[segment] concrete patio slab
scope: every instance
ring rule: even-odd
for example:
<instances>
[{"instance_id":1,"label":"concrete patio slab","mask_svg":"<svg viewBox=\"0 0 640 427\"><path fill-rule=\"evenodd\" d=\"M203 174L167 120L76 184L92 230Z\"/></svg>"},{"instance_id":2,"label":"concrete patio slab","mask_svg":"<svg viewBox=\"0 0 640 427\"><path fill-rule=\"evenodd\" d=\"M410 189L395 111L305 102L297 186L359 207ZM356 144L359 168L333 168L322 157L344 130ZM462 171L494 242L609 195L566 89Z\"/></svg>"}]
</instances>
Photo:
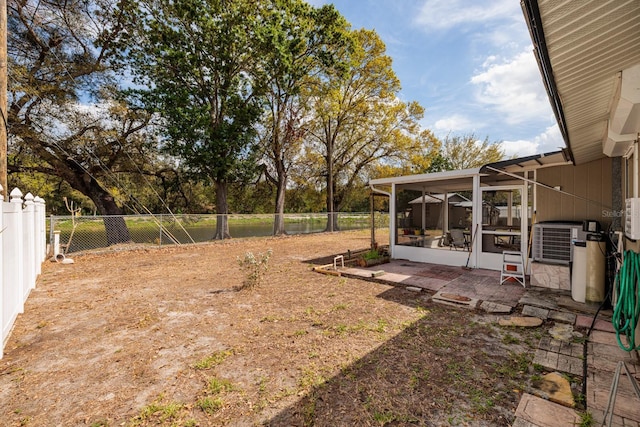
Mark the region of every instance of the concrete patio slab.
<instances>
[{"instance_id":1,"label":"concrete patio slab","mask_svg":"<svg viewBox=\"0 0 640 427\"><path fill-rule=\"evenodd\" d=\"M527 290L517 284L510 284L500 285L500 272L496 271L477 269L465 269L461 267L455 267L413 262L402 260L391 260L391 262L367 268L346 268L340 270L343 275L368 279L396 286L409 286L424 289L435 293L442 292L464 296L478 300L500 304L514 308ZM372 278L372 271L385 271L382 275Z\"/></svg>"}]
</instances>

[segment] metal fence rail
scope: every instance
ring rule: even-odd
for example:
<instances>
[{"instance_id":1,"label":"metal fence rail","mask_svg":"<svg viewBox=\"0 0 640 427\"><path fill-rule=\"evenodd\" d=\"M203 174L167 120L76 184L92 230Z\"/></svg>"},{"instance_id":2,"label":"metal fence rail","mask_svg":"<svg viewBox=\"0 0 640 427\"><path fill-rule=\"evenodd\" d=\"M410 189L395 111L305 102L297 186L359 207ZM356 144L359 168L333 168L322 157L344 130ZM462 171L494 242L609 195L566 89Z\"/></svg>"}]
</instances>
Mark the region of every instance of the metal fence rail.
<instances>
[{"instance_id":1,"label":"metal fence rail","mask_svg":"<svg viewBox=\"0 0 640 427\"><path fill-rule=\"evenodd\" d=\"M128 215L123 217L131 239L130 243L157 245L169 245L194 243L211 241L215 234L218 215L177 215L160 214L156 215ZM49 242L54 243L54 234L58 234L62 252L66 254L76 252L109 247L105 226L105 222L115 217L91 216L50 216L49 221ZM269 236L273 234L274 214L254 215L231 214L227 216L230 234L233 238ZM327 229L328 213L306 213L302 214L284 214L285 229L288 234L303 234L323 232ZM371 225L371 213L335 213L339 230L369 229ZM388 213L375 212L375 228L387 227L389 223Z\"/></svg>"}]
</instances>

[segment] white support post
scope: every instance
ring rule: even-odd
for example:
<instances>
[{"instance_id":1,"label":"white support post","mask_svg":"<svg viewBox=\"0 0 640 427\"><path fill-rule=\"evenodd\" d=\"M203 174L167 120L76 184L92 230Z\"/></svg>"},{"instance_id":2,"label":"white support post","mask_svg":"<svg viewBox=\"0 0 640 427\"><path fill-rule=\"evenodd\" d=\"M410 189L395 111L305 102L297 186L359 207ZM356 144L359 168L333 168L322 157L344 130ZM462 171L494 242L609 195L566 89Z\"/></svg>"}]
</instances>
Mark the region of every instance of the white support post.
<instances>
[{"instance_id":1,"label":"white support post","mask_svg":"<svg viewBox=\"0 0 640 427\"><path fill-rule=\"evenodd\" d=\"M392 258L394 256L396 241L396 235L397 231L396 226L397 219L396 204L395 202L396 198L396 187L395 183L392 183L391 190L391 196L389 201L389 205L390 219L389 217L390 229L389 243L391 255Z\"/></svg>"},{"instance_id":2,"label":"white support post","mask_svg":"<svg viewBox=\"0 0 640 427\"><path fill-rule=\"evenodd\" d=\"M426 230L426 209L425 192L425 188L423 185L422 190L422 207L421 224L421 228L422 230Z\"/></svg>"},{"instance_id":3,"label":"white support post","mask_svg":"<svg viewBox=\"0 0 640 427\"><path fill-rule=\"evenodd\" d=\"M449 230L449 211L448 194L446 191L443 195L442 207L443 211L443 222L442 226L443 230L443 235L448 235L446 234Z\"/></svg>"},{"instance_id":4,"label":"white support post","mask_svg":"<svg viewBox=\"0 0 640 427\"><path fill-rule=\"evenodd\" d=\"M472 250L471 261L471 266L475 268L478 266L478 261L480 253L482 249L482 227L483 207L482 192L480 186L480 179L479 175L474 175L472 184L473 188L472 193L472 224L473 230L471 230L473 243L471 250Z\"/></svg>"}]
</instances>

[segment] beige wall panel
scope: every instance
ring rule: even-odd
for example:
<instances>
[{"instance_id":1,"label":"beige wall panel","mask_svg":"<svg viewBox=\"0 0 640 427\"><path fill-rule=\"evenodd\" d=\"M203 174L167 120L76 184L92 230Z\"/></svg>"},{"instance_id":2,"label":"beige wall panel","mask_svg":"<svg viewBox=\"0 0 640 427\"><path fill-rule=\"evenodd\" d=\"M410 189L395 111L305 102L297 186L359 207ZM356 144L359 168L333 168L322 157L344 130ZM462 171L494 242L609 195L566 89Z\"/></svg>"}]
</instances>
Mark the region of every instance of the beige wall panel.
<instances>
[{"instance_id":1,"label":"beige wall panel","mask_svg":"<svg viewBox=\"0 0 640 427\"><path fill-rule=\"evenodd\" d=\"M540 169L537 173L537 181L553 187L560 185L562 190L572 195L565 195L549 189L538 187L537 194L537 221L581 221L587 219L598 220L605 228L610 222L610 218L606 216L606 212L611 210L612 199L611 194L611 159L607 158L577 166L562 166ZM594 202L588 202L579 198L586 198Z\"/></svg>"}]
</instances>

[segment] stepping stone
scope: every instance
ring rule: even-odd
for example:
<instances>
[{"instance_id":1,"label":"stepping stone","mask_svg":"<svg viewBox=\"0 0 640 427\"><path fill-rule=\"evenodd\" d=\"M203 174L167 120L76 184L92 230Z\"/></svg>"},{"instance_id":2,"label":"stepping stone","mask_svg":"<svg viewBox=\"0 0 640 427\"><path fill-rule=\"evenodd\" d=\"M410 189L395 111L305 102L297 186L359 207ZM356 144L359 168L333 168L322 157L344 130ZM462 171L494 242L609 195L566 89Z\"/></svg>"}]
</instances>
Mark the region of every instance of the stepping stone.
<instances>
[{"instance_id":1,"label":"stepping stone","mask_svg":"<svg viewBox=\"0 0 640 427\"><path fill-rule=\"evenodd\" d=\"M534 393L542 398L562 405L571 408L575 408L575 401L572 393L570 384L568 380L558 372L553 372L543 376L541 380L536 381L533 383Z\"/></svg>"},{"instance_id":2,"label":"stepping stone","mask_svg":"<svg viewBox=\"0 0 640 427\"><path fill-rule=\"evenodd\" d=\"M573 326L568 324L556 324L548 331L551 336L555 339L559 341L570 342L574 338L574 334Z\"/></svg>"},{"instance_id":3,"label":"stepping stone","mask_svg":"<svg viewBox=\"0 0 640 427\"><path fill-rule=\"evenodd\" d=\"M502 304L492 302L488 301L483 301L480 306L480 310L481 309L488 313L499 313L506 314L511 313L512 307Z\"/></svg>"},{"instance_id":4,"label":"stepping stone","mask_svg":"<svg viewBox=\"0 0 640 427\"><path fill-rule=\"evenodd\" d=\"M559 322L573 324L576 320L576 314L567 312L552 310L551 310L548 317L550 319Z\"/></svg>"},{"instance_id":5,"label":"stepping stone","mask_svg":"<svg viewBox=\"0 0 640 427\"><path fill-rule=\"evenodd\" d=\"M545 320L548 318L549 314L549 310L541 308L535 307L529 305L525 305L522 310L522 315L524 316L528 316L537 317L541 319Z\"/></svg>"},{"instance_id":6,"label":"stepping stone","mask_svg":"<svg viewBox=\"0 0 640 427\"><path fill-rule=\"evenodd\" d=\"M542 319L535 317L522 317L512 316L512 317L501 319L498 322L500 326L508 326L529 327L537 327L543 324Z\"/></svg>"},{"instance_id":7,"label":"stepping stone","mask_svg":"<svg viewBox=\"0 0 640 427\"><path fill-rule=\"evenodd\" d=\"M380 271L375 271L371 272L371 277L377 277L381 276L385 274L385 271L383 270L378 270Z\"/></svg>"},{"instance_id":8,"label":"stepping stone","mask_svg":"<svg viewBox=\"0 0 640 427\"><path fill-rule=\"evenodd\" d=\"M556 302L542 297L538 297L529 293L527 293L520 298L519 303L525 305L529 305L543 308L551 310L554 310L558 308L558 306Z\"/></svg>"},{"instance_id":9,"label":"stepping stone","mask_svg":"<svg viewBox=\"0 0 640 427\"><path fill-rule=\"evenodd\" d=\"M479 301L479 300L475 298L471 298L456 294L439 292L432 296L432 301L439 303L447 305L465 308L470 309L475 309Z\"/></svg>"},{"instance_id":10,"label":"stepping stone","mask_svg":"<svg viewBox=\"0 0 640 427\"><path fill-rule=\"evenodd\" d=\"M522 396L515 414L516 417L540 427L576 426L580 425L581 419L575 410L568 408L530 394L526 393Z\"/></svg>"},{"instance_id":11,"label":"stepping stone","mask_svg":"<svg viewBox=\"0 0 640 427\"><path fill-rule=\"evenodd\" d=\"M422 289L418 287L408 286L407 285L406 290L414 292L421 292L422 290Z\"/></svg>"},{"instance_id":12,"label":"stepping stone","mask_svg":"<svg viewBox=\"0 0 640 427\"><path fill-rule=\"evenodd\" d=\"M595 323L594 330L596 330L615 333L615 330L610 320L605 320L598 318ZM577 315L575 326L580 327L589 328L593 320L593 316Z\"/></svg>"}]
</instances>

